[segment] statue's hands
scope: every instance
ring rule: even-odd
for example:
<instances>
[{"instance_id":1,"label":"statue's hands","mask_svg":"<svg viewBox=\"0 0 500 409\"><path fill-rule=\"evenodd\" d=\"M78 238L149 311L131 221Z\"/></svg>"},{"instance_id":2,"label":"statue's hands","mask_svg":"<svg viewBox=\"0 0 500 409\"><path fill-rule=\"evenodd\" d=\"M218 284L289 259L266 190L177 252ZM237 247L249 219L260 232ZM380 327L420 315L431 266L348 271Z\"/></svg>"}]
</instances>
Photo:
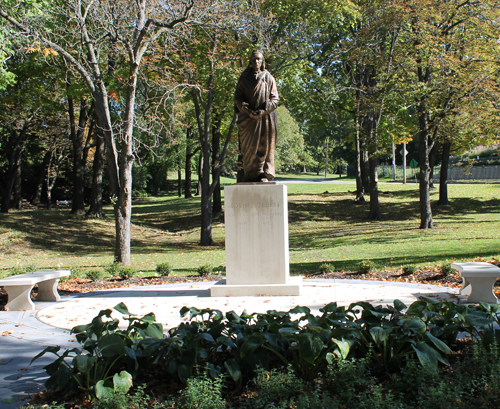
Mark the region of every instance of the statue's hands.
<instances>
[{"instance_id":1,"label":"statue's hands","mask_svg":"<svg viewBox=\"0 0 500 409\"><path fill-rule=\"evenodd\" d=\"M252 111L249 107L249 104L247 102L243 102L241 105L242 107L242 111L246 113L250 116L252 115Z\"/></svg>"},{"instance_id":2,"label":"statue's hands","mask_svg":"<svg viewBox=\"0 0 500 409\"><path fill-rule=\"evenodd\" d=\"M261 118L263 115L264 117L265 111L261 109L259 110L253 111L250 115L251 118L256 119L256 120Z\"/></svg>"}]
</instances>

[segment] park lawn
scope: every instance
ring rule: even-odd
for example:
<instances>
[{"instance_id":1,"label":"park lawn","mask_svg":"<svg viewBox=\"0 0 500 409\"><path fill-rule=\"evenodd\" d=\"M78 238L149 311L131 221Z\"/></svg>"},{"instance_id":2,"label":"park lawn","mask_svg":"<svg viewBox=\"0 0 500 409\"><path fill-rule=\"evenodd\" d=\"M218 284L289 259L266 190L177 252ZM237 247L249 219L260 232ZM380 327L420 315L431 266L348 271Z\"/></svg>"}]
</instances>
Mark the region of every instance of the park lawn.
<instances>
[{"instance_id":1,"label":"park lawn","mask_svg":"<svg viewBox=\"0 0 500 409\"><path fill-rule=\"evenodd\" d=\"M404 265L412 265L424 268L454 261L464 261L479 258L487 260L500 256L500 213L499 184L458 184L449 186L450 206L437 206L438 191L432 192L434 228L426 231L419 230L418 184L380 184L380 200L384 221L367 221L369 203L353 202L355 185L337 181L331 184L311 183L288 184L289 216L290 266L292 273L317 272L322 264L329 263L337 270L355 271L361 261L371 260L378 270L386 269L395 270ZM69 210L22 210L0 215L0 277L29 268L44 269L55 268L85 270L107 267L113 262L114 224L111 207L107 207L106 219L86 219L70 217ZM209 264L216 268L225 264L223 215L215 215L213 226L214 247L202 247L198 245L200 233L200 198L185 199L170 195L136 200L133 205L132 248L132 266L146 275L152 275L158 263L169 262L176 274L193 274L199 266ZM233 180L227 179L222 184L232 184Z\"/></svg>"}]
</instances>

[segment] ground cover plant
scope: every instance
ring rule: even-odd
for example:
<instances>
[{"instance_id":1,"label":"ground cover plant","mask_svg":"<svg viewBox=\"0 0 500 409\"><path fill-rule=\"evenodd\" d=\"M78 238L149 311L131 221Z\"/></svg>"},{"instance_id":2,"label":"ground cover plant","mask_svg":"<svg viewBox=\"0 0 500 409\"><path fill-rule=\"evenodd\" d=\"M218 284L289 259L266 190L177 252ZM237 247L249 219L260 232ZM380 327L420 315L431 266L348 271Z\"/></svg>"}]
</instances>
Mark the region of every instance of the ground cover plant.
<instances>
[{"instance_id":1,"label":"ground cover plant","mask_svg":"<svg viewBox=\"0 0 500 409\"><path fill-rule=\"evenodd\" d=\"M311 408L315 406L337 408L357 407L404 408L437 407L467 407L472 404L493 408L500 391L500 382L490 378L500 374L498 340L500 336L498 328L497 305L481 303L469 306L423 299L408 306L396 300L393 305L375 306L362 302L354 303L346 308L332 303L321 309L322 315L314 317L307 307L297 307L287 312L269 311L265 314L227 313L209 309L184 308L180 313L191 318L163 336L163 325L156 323L153 312L141 318L131 314L122 302L114 308L129 322L126 329L119 329L117 319L111 317L111 310L103 310L88 324L73 328L80 346L64 351L50 346L35 358L48 354L55 354L55 361L46 367L49 378L46 383L47 388L56 392L48 396L61 402L81 403L98 408L131 407L134 400L139 404L148 402L146 407L210 408L247 407ZM458 347L457 334L467 335L469 348Z\"/></svg>"},{"instance_id":2,"label":"ground cover plant","mask_svg":"<svg viewBox=\"0 0 500 409\"><path fill-rule=\"evenodd\" d=\"M336 271L358 271L360 262L367 259L373 264L373 271L400 270L403 265L412 265L422 269L444 265L454 261L466 261L480 257L487 260L499 256L500 234L500 200L498 196L498 184L449 185L450 206L433 206L435 228L427 231L419 230L418 186L414 184L380 184L383 222L367 221L368 205L353 201L355 184L335 182L331 184L312 183L288 184L290 253L291 274L317 273L324 264L334 265ZM84 274L86 270L104 269L113 263L114 227L111 208L107 207L107 219L70 218L69 210L44 210L28 209L0 215L0 276L6 276L30 266L38 269L47 268L77 269ZM221 266L225 263L223 214L214 217L213 234L216 245L211 247L198 246L200 210L199 198L186 199L171 195L134 200L132 222L132 267L138 276L155 275L156 265L169 262L173 275L195 275L198 268L203 265ZM437 200L437 191L432 194L432 199ZM231 183L232 179L225 179L223 183Z\"/></svg>"}]
</instances>

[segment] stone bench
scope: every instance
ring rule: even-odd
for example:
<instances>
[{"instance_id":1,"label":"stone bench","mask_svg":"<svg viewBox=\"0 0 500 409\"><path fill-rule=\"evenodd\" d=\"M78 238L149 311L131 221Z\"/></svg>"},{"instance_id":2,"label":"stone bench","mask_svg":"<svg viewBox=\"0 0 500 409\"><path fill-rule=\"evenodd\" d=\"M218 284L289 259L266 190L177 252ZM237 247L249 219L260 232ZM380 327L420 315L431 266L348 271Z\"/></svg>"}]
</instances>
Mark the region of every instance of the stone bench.
<instances>
[{"instance_id":1,"label":"stone bench","mask_svg":"<svg viewBox=\"0 0 500 409\"><path fill-rule=\"evenodd\" d=\"M58 293L57 286L60 278L71 274L71 270L43 270L39 271L17 275L0 279L0 286L3 286L8 295L8 302L6 306L6 310L34 310L35 306L31 299L31 291L34 285L38 284L38 290L37 301L59 301L60 297Z\"/></svg>"},{"instance_id":2,"label":"stone bench","mask_svg":"<svg viewBox=\"0 0 500 409\"><path fill-rule=\"evenodd\" d=\"M498 277L500 277L500 268L492 264L484 262L469 262L465 263L452 263L451 267L459 271L462 278L462 286L459 294L467 296L467 302L472 303L484 302L491 303L497 303L498 301L493 291L493 287Z\"/></svg>"}]
</instances>

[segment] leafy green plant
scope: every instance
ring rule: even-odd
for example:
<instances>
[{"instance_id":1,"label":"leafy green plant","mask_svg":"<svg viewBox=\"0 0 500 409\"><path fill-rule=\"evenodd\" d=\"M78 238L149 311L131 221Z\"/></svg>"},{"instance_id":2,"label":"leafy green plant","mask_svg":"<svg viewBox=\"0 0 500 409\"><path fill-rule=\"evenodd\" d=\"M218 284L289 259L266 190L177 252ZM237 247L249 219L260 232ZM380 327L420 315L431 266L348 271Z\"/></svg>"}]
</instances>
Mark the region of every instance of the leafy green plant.
<instances>
[{"instance_id":1,"label":"leafy green plant","mask_svg":"<svg viewBox=\"0 0 500 409\"><path fill-rule=\"evenodd\" d=\"M118 319L111 317L112 310L103 310L94 318L90 324L78 326L72 329L81 348L75 348L59 353L61 347L57 346L47 347L39 354L33 358L32 362L49 352L57 356L56 360L52 363L45 367L49 377L45 384L48 389L74 390L78 388L84 391L88 397L96 397L100 399L107 399L117 392L127 392L132 385L132 378L141 368L139 362L141 354L139 345L142 340L163 339L163 328L161 324L155 322L155 315L151 313L139 318L130 313L124 304L120 303L114 307L128 323L128 327L124 330L118 329Z\"/></svg>"},{"instance_id":2,"label":"leafy green plant","mask_svg":"<svg viewBox=\"0 0 500 409\"><path fill-rule=\"evenodd\" d=\"M330 264L326 263L325 263L320 266L319 271L322 274L327 274L333 271L334 271L334 266Z\"/></svg>"},{"instance_id":3,"label":"leafy green plant","mask_svg":"<svg viewBox=\"0 0 500 409\"><path fill-rule=\"evenodd\" d=\"M90 270L85 273L86 277L94 282L104 277L104 272L96 269L97 270Z\"/></svg>"},{"instance_id":4,"label":"leafy green plant","mask_svg":"<svg viewBox=\"0 0 500 409\"><path fill-rule=\"evenodd\" d=\"M199 276L204 277L210 276L213 272L213 267L209 264L204 264L206 265L199 266L196 271Z\"/></svg>"},{"instance_id":5,"label":"leafy green plant","mask_svg":"<svg viewBox=\"0 0 500 409\"><path fill-rule=\"evenodd\" d=\"M29 266L21 267L14 267L9 269L9 275L18 275L26 273L28 273L36 271L36 267L33 265L27 265Z\"/></svg>"},{"instance_id":6,"label":"leafy green plant","mask_svg":"<svg viewBox=\"0 0 500 409\"><path fill-rule=\"evenodd\" d=\"M361 260L359 264L359 272L366 274L372 271L374 267L374 263L372 261L368 260Z\"/></svg>"},{"instance_id":7,"label":"leafy green plant","mask_svg":"<svg viewBox=\"0 0 500 409\"><path fill-rule=\"evenodd\" d=\"M122 265L119 263L114 263L110 265L105 267L104 269L106 273L113 277L113 276L117 276L119 275L119 271Z\"/></svg>"},{"instance_id":8,"label":"leafy green plant","mask_svg":"<svg viewBox=\"0 0 500 409\"><path fill-rule=\"evenodd\" d=\"M158 264L156 267L156 272L161 276L168 276L172 273L172 269L171 264L167 262L165 262Z\"/></svg>"},{"instance_id":9,"label":"leafy green plant","mask_svg":"<svg viewBox=\"0 0 500 409\"><path fill-rule=\"evenodd\" d=\"M411 275L415 273L417 269L416 266L410 265L404 265L402 268L403 272L402 274L403 276L407 276Z\"/></svg>"},{"instance_id":10,"label":"leafy green plant","mask_svg":"<svg viewBox=\"0 0 500 409\"><path fill-rule=\"evenodd\" d=\"M206 373L202 374L202 375L188 379L186 388L180 392L179 401L184 409L226 409L226 403L222 396L222 389L224 385L224 378L220 375L214 379L210 378Z\"/></svg>"},{"instance_id":11,"label":"leafy green plant","mask_svg":"<svg viewBox=\"0 0 500 409\"><path fill-rule=\"evenodd\" d=\"M121 279L125 280L130 278L134 276L137 272L132 267L128 266L120 266L118 270L118 274Z\"/></svg>"},{"instance_id":12,"label":"leafy green plant","mask_svg":"<svg viewBox=\"0 0 500 409\"><path fill-rule=\"evenodd\" d=\"M440 268L440 272L444 275L447 276L453 273L454 271L454 269L452 268L450 263L445 263L447 264L441 264Z\"/></svg>"}]
</instances>

